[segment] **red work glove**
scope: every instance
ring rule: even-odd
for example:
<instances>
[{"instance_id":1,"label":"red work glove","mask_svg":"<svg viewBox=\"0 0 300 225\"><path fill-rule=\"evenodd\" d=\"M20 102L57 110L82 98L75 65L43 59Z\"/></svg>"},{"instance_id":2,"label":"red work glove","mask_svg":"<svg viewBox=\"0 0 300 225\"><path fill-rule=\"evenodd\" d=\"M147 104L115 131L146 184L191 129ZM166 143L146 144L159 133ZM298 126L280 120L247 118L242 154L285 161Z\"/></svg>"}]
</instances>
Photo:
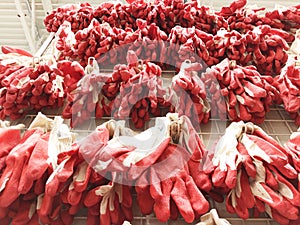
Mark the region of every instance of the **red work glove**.
<instances>
[{"instance_id":1,"label":"red work glove","mask_svg":"<svg viewBox=\"0 0 300 225\"><path fill-rule=\"evenodd\" d=\"M1 148L0 155L1 161L0 168L0 172L5 166L5 160L10 151L18 144L20 143L21 139L21 133L20 128L24 127L22 125L18 126L20 125L16 126L6 127L1 127L0 130L0 139L2 140L0 143L0 150Z\"/></svg>"},{"instance_id":2,"label":"red work glove","mask_svg":"<svg viewBox=\"0 0 300 225\"><path fill-rule=\"evenodd\" d=\"M182 116L179 121L181 129L180 131L179 144L187 149L191 153L191 157L188 162L189 169L191 177L193 178L199 189L208 192L211 190L212 186L211 180L208 175L204 172L203 167L204 161L204 157L206 157L208 153L199 136L196 131L191 122L186 116ZM172 118L178 121L178 119Z\"/></svg>"},{"instance_id":3,"label":"red work glove","mask_svg":"<svg viewBox=\"0 0 300 225\"><path fill-rule=\"evenodd\" d=\"M79 158L78 155L78 146L75 144L73 144L68 151L60 153L58 156L58 164L50 175L46 183L45 192L45 194L53 197L62 188L64 183L73 175L74 171L75 165L83 161L83 159Z\"/></svg>"},{"instance_id":4,"label":"red work glove","mask_svg":"<svg viewBox=\"0 0 300 225\"><path fill-rule=\"evenodd\" d=\"M299 93L300 83L299 81L300 77L300 66L297 66L297 62L292 60L282 69L281 74L274 78L276 79L275 80L274 85L279 89L281 98L282 98L284 105L286 111L290 113L291 117L296 120L295 121L296 125L300 125L300 118L299 113L300 107L299 108L300 103L299 98L300 91Z\"/></svg>"},{"instance_id":5,"label":"red work glove","mask_svg":"<svg viewBox=\"0 0 300 225\"><path fill-rule=\"evenodd\" d=\"M115 121L111 120L99 126L90 134L86 137L78 141L79 149L79 151L82 156L95 171L98 171L97 167L97 161L96 156L99 152L103 146L105 146L114 133Z\"/></svg>"},{"instance_id":6,"label":"red work glove","mask_svg":"<svg viewBox=\"0 0 300 225\"><path fill-rule=\"evenodd\" d=\"M33 216L36 212L36 203L31 201L23 201L25 200L21 201L20 206L17 212L16 216L13 217L11 224L17 225L28 224L30 220L31 220Z\"/></svg>"},{"instance_id":7,"label":"red work glove","mask_svg":"<svg viewBox=\"0 0 300 225\"><path fill-rule=\"evenodd\" d=\"M177 172L178 173L170 178L164 180L160 180L160 175L157 168L151 171L151 176L153 180L150 186L150 191L151 195L155 202L154 205L154 211L158 220L165 221L169 219L171 212L170 198L172 198L180 213L182 215L186 222L190 223L194 221L195 218L207 212L209 208L209 204L201 192L198 188L193 179L189 174L188 168L185 168ZM155 173L157 174L155 179ZM154 180L158 179L158 181Z\"/></svg>"},{"instance_id":8,"label":"red work glove","mask_svg":"<svg viewBox=\"0 0 300 225\"><path fill-rule=\"evenodd\" d=\"M23 167L40 137L43 133L43 130L39 129L32 130L28 130L24 135L22 139L19 144L15 146L6 159L6 166L0 179L1 188L0 191L1 192L0 199L0 207L8 207L13 201L17 199L19 195L18 188Z\"/></svg>"},{"instance_id":9,"label":"red work glove","mask_svg":"<svg viewBox=\"0 0 300 225\"><path fill-rule=\"evenodd\" d=\"M271 137L264 132L261 128L255 125L251 124L246 124L245 130L250 129L246 132L250 131L251 134L243 133L240 138L240 142L244 145L247 150L249 155L253 158L264 161L269 164L274 166L285 176L291 179L295 179L297 176L297 172L292 166L288 157L286 150Z\"/></svg>"},{"instance_id":10,"label":"red work glove","mask_svg":"<svg viewBox=\"0 0 300 225\"><path fill-rule=\"evenodd\" d=\"M147 170L138 178L137 179L135 186L135 190L137 194L137 202L141 211L142 214L144 215L148 215L152 213L153 212L154 200L151 196L150 192L150 188L149 179L150 179L148 175L150 175L149 170Z\"/></svg>"},{"instance_id":11,"label":"red work glove","mask_svg":"<svg viewBox=\"0 0 300 225\"><path fill-rule=\"evenodd\" d=\"M95 157L95 162L98 162L99 165L103 165L99 172L110 171L114 171L124 173L129 180L133 181L138 178L146 170L151 166L155 164L158 159L163 153L170 142L169 131L173 119L171 115L164 118L157 118L154 126L136 135L132 130L120 127L120 131L125 135L118 136L115 127L115 136L105 145L103 147ZM190 140L186 140L187 144L189 144L189 150L193 152L195 145ZM203 155L198 148L196 154L200 154L199 158ZM172 167L175 171L177 168L175 164ZM166 174L166 178L171 176L170 174ZM148 181L147 183L143 185L148 185Z\"/></svg>"},{"instance_id":12,"label":"red work glove","mask_svg":"<svg viewBox=\"0 0 300 225\"><path fill-rule=\"evenodd\" d=\"M116 183L111 182L107 185L104 185L99 187L95 192L95 194L102 197L100 205L100 223L109 225L110 223L117 224L122 224L126 220L131 221L133 220L132 209L131 210L132 204L132 200L130 191L130 187Z\"/></svg>"},{"instance_id":13,"label":"red work glove","mask_svg":"<svg viewBox=\"0 0 300 225\"><path fill-rule=\"evenodd\" d=\"M192 122L195 126L202 122L205 123L208 121L210 109L204 101L207 101L206 97L206 93L205 86L202 80L198 76L197 71L200 71L202 69L202 65L199 63L193 63L189 60L187 60L181 64L181 68L178 74L172 78L172 88L176 94L177 100L176 98L177 103L175 106L175 111L179 113L180 116L185 115L190 118L192 118Z\"/></svg>"},{"instance_id":14,"label":"red work glove","mask_svg":"<svg viewBox=\"0 0 300 225\"><path fill-rule=\"evenodd\" d=\"M63 119L59 117L55 117L53 121L44 116L40 114L37 116L40 117L36 124L32 123L31 127L39 125L46 127L44 128L51 131L41 137L38 141L31 154L25 168L22 172L19 188L18 189L20 193L25 194L30 190L34 182L42 179L45 173L48 174L47 170L51 171L56 168L57 164L57 160L58 154L67 150L74 140L74 134L72 134L67 126L63 124Z\"/></svg>"},{"instance_id":15,"label":"red work glove","mask_svg":"<svg viewBox=\"0 0 300 225\"><path fill-rule=\"evenodd\" d=\"M44 134L46 135L41 136L37 142L28 160L24 165L20 179L19 183L18 192L21 194L27 194L30 190L34 184L34 181L40 179L42 176L46 171L48 169L47 158L44 158L43 155L48 152L48 142L49 134ZM38 155L34 155L38 153L40 155L35 159L39 159L34 161L34 157ZM40 170L35 170L33 169L40 165ZM36 163L31 163L34 162Z\"/></svg>"},{"instance_id":16,"label":"red work glove","mask_svg":"<svg viewBox=\"0 0 300 225\"><path fill-rule=\"evenodd\" d=\"M293 133L290 138L285 145L286 149L287 149L287 153L291 156L293 163L293 164L295 168L299 173L300 169L300 162L299 158L300 140L300 131Z\"/></svg>"},{"instance_id":17,"label":"red work glove","mask_svg":"<svg viewBox=\"0 0 300 225\"><path fill-rule=\"evenodd\" d=\"M241 135L243 128L244 124L242 121L237 123L233 123L226 129L225 133L218 142L215 147L215 152L212 161L215 168L212 175L212 179L213 185L221 187L224 186L230 188L234 188L236 184L237 168L242 161L242 155L237 151L238 142L237 138Z\"/></svg>"}]
</instances>

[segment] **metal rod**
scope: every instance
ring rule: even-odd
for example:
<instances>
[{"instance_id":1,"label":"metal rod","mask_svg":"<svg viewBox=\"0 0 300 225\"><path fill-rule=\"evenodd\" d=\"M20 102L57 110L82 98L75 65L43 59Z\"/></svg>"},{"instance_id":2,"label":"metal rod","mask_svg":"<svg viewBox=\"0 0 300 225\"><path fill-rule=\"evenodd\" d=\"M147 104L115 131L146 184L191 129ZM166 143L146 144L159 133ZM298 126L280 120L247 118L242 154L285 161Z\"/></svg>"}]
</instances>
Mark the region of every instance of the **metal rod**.
<instances>
[{"instance_id":1,"label":"metal rod","mask_svg":"<svg viewBox=\"0 0 300 225\"><path fill-rule=\"evenodd\" d=\"M23 11L20 0L15 0L16 8L18 12L18 16L20 17L21 24L25 34L25 36L30 48L30 50L33 54L35 51L35 47L34 42L33 40L26 21L24 12Z\"/></svg>"},{"instance_id":2,"label":"metal rod","mask_svg":"<svg viewBox=\"0 0 300 225\"><path fill-rule=\"evenodd\" d=\"M48 37L43 43L43 44L37 52L36 52L35 56L38 57L42 56L45 51L51 43L55 36L55 34L53 31Z\"/></svg>"},{"instance_id":3,"label":"metal rod","mask_svg":"<svg viewBox=\"0 0 300 225\"><path fill-rule=\"evenodd\" d=\"M33 41L36 42L36 15L35 4L35 0L31 0L31 33Z\"/></svg>"},{"instance_id":4,"label":"metal rod","mask_svg":"<svg viewBox=\"0 0 300 225\"><path fill-rule=\"evenodd\" d=\"M42 3L44 11L46 16L50 13L52 13L50 12L54 10L53 9L52 5L51 0L42 0Z\"/></svg>"}]
</instances>

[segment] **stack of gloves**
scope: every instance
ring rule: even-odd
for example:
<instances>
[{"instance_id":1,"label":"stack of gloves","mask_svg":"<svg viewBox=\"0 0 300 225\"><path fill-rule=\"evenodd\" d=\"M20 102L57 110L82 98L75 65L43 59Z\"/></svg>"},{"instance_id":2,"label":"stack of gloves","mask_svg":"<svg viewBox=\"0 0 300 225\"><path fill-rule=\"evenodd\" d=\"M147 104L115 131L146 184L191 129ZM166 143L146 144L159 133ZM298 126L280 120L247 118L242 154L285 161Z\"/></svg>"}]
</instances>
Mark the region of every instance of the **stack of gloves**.
<instances>
[{"instance_id":1,"label":"stack of gloves","mask_svg":"<svg viewBox=\"0 0 300 225\"><path fill-rule=\"evenodd\" d=\"M216 144L214 154L210 156L212 163L205 168L205 172L210 174L213 186L226 190L226 208L228 212L237 214L240 218L247 219L250 215L250 208L254 216L259 216L261 212L266 212L270 217L282 224L296 224L299 219L299 210L300 194L298 184L298 174L297 165L293 157L296 149L300 147L293 138L287 143L294 151L290 150L281 146L277 141L267 134L259 127L251 123L238 122L234 122L226 129L225 133Z\"/></svg>"},{"instance_id":2,"label":"stack of gloves","mask_svg":"<svg viewBox=\"0 0 300 225\"><path fill-rule=\"evenodd\" d=\"M21 49L16 49L2 45L2 52L5 53L0 56L0 117L3 121L8 116L11 120L15 120L33 111L33 110L40 111L47 109L55 109L63 107L67 92L68 93L74 85L69 85L75 82L75 86L83 75L80 65L76 62L64 61L56 62L52 56L44 56L40 58L36 58L29 55L30 54Z\"/></svg>"},{"instance_id":3,"label":"stack of gloves","mask_svg":"<svg viewBox=\"0 0 300 225\"><path fill-rule=\"evenodd\" d=\"M77 127L95 117L99 119L106 116L110 116L116 119L126 119L131 118L135 127L139 129L145 128L146 123L151 117L164 116L168 112L178 112L180 116L185 115L191 118L196 118L192 121L194 126L200 123L207 123L210 115L210 107L207 100L205 87L203 82L198 76L198 72L203 70L201 63L193 63L187 59L182 65L181 69L177 75L172 78L172 84L166 88L163 82L161 67L151 62L139 60L135 52L130 50L127 54L127 64L117 64L114 68L112 74L102 73L95 58L90 58L88 64L85 68L85 73L81 80L72 79L68 84L74 81L78 87L74 86L67 90L67 103L63 111L63 117L67 119L71 119L71 127ZM64 77L67 78L68 72L64 71ZM66 60L64 64L68 65Z\"/></svg>"},{"instance_id":4,"label":"stack of gloves","mask_svg":"<svg viewBox=\"0 0 300 225\"><path fill-rule=\"evenodd\" d=\"M300 29L296 32L295 40L291 46L289 50L290 55L289 60L279 75L275 77L275 87L280 91L280 95L282 99L284 106L285 110L290 114L291 118L295 120L295 124L300 127Z\"/></svg>"},{"instance_id":5,"label":"stack of gloves","mask_svg":"<svg viewBox=\"0 0 300 225\"><path fill-rule=\"evenodd\" d=\"M160 221L175 219L180 215L188 222L192 222L209 210L209 204L202 192L209 189L211 185L209 178L201 169L202 158L207 152L188 118L184 116L180 117L176 114L169 114L165 117L159 117L154 121L156 125L140 133L125 127L125 121L110 120L97 127L91 134L77 141L75 136L63 122L61 116L50 119L40 113L22 135L22 126L15 126L9 127L7 123L1 121L1 136L10 137L1 142L1 163L0 190L1 224L72 224L74 216L85 206L88 210L87 224L121 224L125 221L133 221L132 200L132 192L134 188L137 193L138 204L145 215L154 212ZM169 165L167 170L163 169L167 163Z\"/></svg>"},{"instance_id":6,"label":"stack of gloves","mask_svg":"<svg viewBox=\"0 0 300 225\"><path fill-rule=\"evenodd\" d=\"M297 126L299 123L299 63L296 55L292 55L280 75L274 77L260 74L255 66L240 66L237 61L226 58L210 68L205 68L204 64L199 62L190 55L183 54L182 63L178 64L179 71L172 79L172 84L166 85L163 81L161 66L146 60L139 60L137 49L127 51L126 58L127 64L118 64L114 66L112 74L101 72L97 60L92 57L88 57L86 67L82 67L77 61L63 60L56 62L53 57L44 57L37 61L27 53L20 49L13 49L4 45L3 50L4 54L0 56L0 119L8 117L13 120L33 111L42 111L46 109L56 109L64 107L62 114L64 118L71 119L71 127L77 127L94 117L99 118L110 116L116 119L126 119L131 118L136 128L145 128L146 123L152 117L163 116L168 112L176 112L180 115L186 115L191 119L194 126L200 123L207 123L210 118L219 118L225 121L227 117L232 121L250 121L258 124L263 122L266 114L273 105L284 104L285 109L295 121ZM298 37L297 35L295 41L290 51L297 55Z\"/></svg>"},{"instance_id":7,"label":"stack of gloves","mask_svg":"<svg viewBox=\"0 0 300 225\"><path fill-rule=\"evenodd\" d=\"M154 126L138 134L128 128L124 128L124 121L115 122L111 121L103 127L97 129L90 135L88 140L83 139L80 143L81 154L89 162L93 169L103 176L113 178L108 189L113 185L112 190L123 188L123 194L129 186L134 186L137 193L137 201L143 214L147 215L154 212L159 221L166 221L169 219L176 219L180 215L189 223L208 211L209 205L201 191L201 185L197 186L196 179L203 187L209 176L197 177L197 172L191 173L191 168L199 166L202 158L206 151L200 140L194 137L198 137L189 120L184 116L180 117L176 114L169 114L165 117L160 117L156 118ZM100 193L103 191L102 187L90 190L87 196L92 196L93 201L85 206L93 208L93 204L97 204L96 197L98 195L98 201L101 201ZM110 215L100 215L100 218L112 218L113 209L117 209L126 215L126 205L119 206L115 204L114 207L110 207ZM100 143L91 145L91 140L95 140L104 131L104 138ZM113 128L113 132L106 127ZM117 213L120 217L122 213ZM101 211L102 202L99 210ZM164 165L168 165L167 169Z\"/></svg>"},{"instance_id":8,"label":"stack of gloves","mask_svg":"<svg viewBox=\"0 0 300 225\"><path fill-rule=\"evenodd\" d=\"M186 222L191 223L201 217L201 224L228 224L225 219L220 219L214 210L208 213L210 205L206 197L209 196L216 201L222 201L224 196L227 211L236 214L241 218L257 217L264 212L281 224L298 224L300 220L299 216L300 196L298 175L300 171L299 160L300 132L293 133L289 141L283 146L253 123L232 122L211 151L207 151L188 117L170 113L163 117L157 117L154 121L154 125L142 132L137 132L125 126L126 120L110 120L100 125L87 136L80 139L64 124L61 116L50 120L40 112L25 131L23 125L11 126L6 122L1 121L0 126L1 147L0 156L0 224L72 224L74 216L83 208L87 208L87 224L119 224L133 220L133 192L137 194L137 203L143 215L154 214L159 221L164 222L182 217Z\"/></svg>"},{"instance_id":9,"label":"stack of gloves","mask_svg":"<svg viewBox=\"0 0 300 225\"><path fill-rule=\"evenodd\" d=\"M270 106L274 104L280 104L281 100L279 92L273 85L274 80L272 76L261 75L254 66L238 66L235 60L224 59L223 61L216 65L209 68L203 73L201 74L201 78L208 89L207 94L208 92L211 108L211 116L219 118L223 120L228 116L230 120L235 121L243 120L244 121L250 121L256 123L260 123L264 122L265 114L270 110Z\"/></svg>"}]
</instances>

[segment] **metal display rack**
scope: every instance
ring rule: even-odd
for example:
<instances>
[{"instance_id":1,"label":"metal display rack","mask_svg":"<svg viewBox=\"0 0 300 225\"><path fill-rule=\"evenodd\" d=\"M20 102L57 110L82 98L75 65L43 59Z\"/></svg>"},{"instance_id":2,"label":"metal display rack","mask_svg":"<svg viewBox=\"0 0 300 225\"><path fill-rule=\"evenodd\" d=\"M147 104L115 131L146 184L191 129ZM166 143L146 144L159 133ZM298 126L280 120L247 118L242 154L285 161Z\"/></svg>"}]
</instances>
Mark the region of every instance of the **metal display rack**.
<instances>
[{"instance_id":1,"label":"metal display rack","mask_svg":"<svg viewBox=\"0 0 300 225\"><path fill-rule=\"evenodd\" d=\"M259 125L263 130L278 141L283 146L290 137L291 133L297 131L298 127L296 126L282 106L278 106L270 109L270 111L266 115L265 122ZM216 208L221 218L225 218L233 225L278 225L278 223L269 218L266 214L259 218L250 218L246 220L241 220L236 214L229 214L226 210L225 203L217 203L210 200L211 208ZM200 126L200 130L199 134L205 146L209 149L214 142L223 134L230 121L223 121L216 119L211 119L208 123ZM155 215L144 216L141 214L135 200L134 202L133 210L134 216L134 221L131 221L132 225L187 225L187 223L181 218L175 221L170 221L163 223L158 221L155 217ZM81 136L84 136L92 132L96 126L110 119L110 117L105 117L100 120L99 119L91 118L90 122L84 124L80 130L73 129L72 131L77 133ZM54 46L55 34L52 32L46 42L42 45L41 49L37 52L36 57L53 53L52 47ZM21 123L25 125L25 129L27 128L36 116L36 114L30 114L10 123L13 125ZM74 219L74 225L81 225L86 224L86 211L82 210ZM163 71L162 77L164 86L168 86L171 81L171 77L175 76L175 71ZM61 115L62 109L57 110L43 111L41 112L51 118L55 116ZM111 72L111 68L110 70L102 70L99 72ZM69 120L65 120L65 124L69 124Z\"/></svg>"}]
</instances>

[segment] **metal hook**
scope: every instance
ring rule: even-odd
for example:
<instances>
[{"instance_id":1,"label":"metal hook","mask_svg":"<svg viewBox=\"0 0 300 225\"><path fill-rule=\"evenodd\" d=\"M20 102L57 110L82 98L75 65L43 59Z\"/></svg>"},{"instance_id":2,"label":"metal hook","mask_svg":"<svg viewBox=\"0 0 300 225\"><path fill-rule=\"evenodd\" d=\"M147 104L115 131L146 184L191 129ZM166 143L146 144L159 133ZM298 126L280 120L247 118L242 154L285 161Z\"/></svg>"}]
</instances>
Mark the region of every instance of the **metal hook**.
<instances>
[{"instance_id":1,"label":"metal hook","mask_svg":"<svg viewBox=\"0 0 300 225\"><path fill-rule=\"evenodd\" d=\"M89 65L93 65L93 64L95 60L95 58L93 57L89 57L88 59L88 63Z\"/></svg>"},{"instance_id":2,"label":"metal hook","mask_svg":"<svg viewBox=\"0 0 300 225\"><path fill-rule=\"evenodd\" d=\"M186 59L184 62L184 63L189 64L191 64L192 63L190 59Z\"/></svg>"},{"instance_id":3,"label":"metal hook","mask_svg":"<svg viewBox=\"0 0 300 225\"><path fill-rule=\"evenodd\" d=\"M36 65L40 63L40 57L33 57L32 60L32 64L33 68L36 68Z\"/></svg>"},{"instance_id":4,"label":"metal hook","mask_svg":"<svg viewBox=\"0 0 300 225\"><path fill-rule=\"evenodd\" d=\"M251 122L249 122L245 124L243 128L244 132L249 134L253 134L255 130L255 125Z\"/></svg>"}]
</instances>

